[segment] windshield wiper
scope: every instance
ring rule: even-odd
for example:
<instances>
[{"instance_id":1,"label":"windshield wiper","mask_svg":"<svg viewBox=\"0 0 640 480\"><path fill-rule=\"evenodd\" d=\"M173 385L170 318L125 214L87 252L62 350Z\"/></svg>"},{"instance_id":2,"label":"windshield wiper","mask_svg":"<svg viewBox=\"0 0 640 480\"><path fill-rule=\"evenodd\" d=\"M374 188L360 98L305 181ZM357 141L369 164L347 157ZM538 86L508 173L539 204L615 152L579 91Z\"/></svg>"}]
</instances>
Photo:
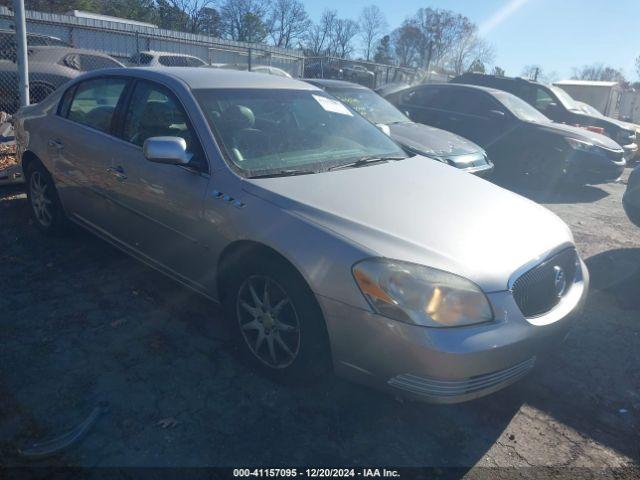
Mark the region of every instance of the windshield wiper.
<instances>
[{"instance_id":1,"label":"windshield wiper","mask_svg":"<svg viewBox=\"0 0 640 480\"><path fill-rule=\"evenodd\" d=\"M357 168L373 164L380 163L385 163L389 161L394 161L403 160L407 158L403 156L382 156L373 155L369 156L365 156L351 162L334 166L327 169L330 171L345 169L350 168Z\"/></svg>"},{"instance_id":2,"label":"windshield wiper","mask_svg":"<svg viewBox=\"0 0 640 480\"><path fill-rule=\"evenodd\" d=\"M269 178L289 176L302 175L318 173L318 172L314 170L292 169L285 169L277 171L249 176L248 178L252 179L265 178Z\"/></svg>"}]
</instances>

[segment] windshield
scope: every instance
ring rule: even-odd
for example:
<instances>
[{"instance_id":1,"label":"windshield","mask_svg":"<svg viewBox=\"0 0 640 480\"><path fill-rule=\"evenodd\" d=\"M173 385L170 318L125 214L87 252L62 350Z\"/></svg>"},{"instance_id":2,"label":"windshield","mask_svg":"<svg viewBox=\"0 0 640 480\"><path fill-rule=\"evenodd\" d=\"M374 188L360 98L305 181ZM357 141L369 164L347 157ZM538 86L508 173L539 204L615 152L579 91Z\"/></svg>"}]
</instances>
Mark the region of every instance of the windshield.
<instances>
[{"instance_id":1,"label":"windshield","mask_svg":"<svg viewBox=\"0 0 640 480\"><path fill-rule=\"evenodd\" d=\"M569 110L579 111L581 110L579 106L573 98L565 91L561 88L549 84L548 88L556 95L559 100L563 105L563 106Z\"/></svg>"},{"instance_id":2,"label":"windshield","mask_svg":"<svg viewBox=\"0 0 640 480\"><path fill-rule=\"evenodd\" d=\"M528 103L518 97L509 93L500 91L493 93L494 97L499 101L520 120L540 123L551 122L548 118Z\"/></svg>"},{"instance_id":3,"label":"windshield","mask_svg":"<svg viewBox=\"0 0 640 480\"><path fill-rule=\"evenodd\" d=\"M224 149L227 157L238 168L248 176L262 175L287 170L309 173L322 171L366 157L406 157L405 152L387 136L366 120L352 112L340 102L319 91L275 90L234 90L210 89L193 92Z\"/></svg>"},{"instance_id":4,"label":"windshield","mask_svg":"<svg viewBox=\"0 0 640 480\"><path fill-rule=\"evenodd\" d=\"M576 102L576 103L580 109L581 110L586 113L594 117L604 117L604 115L595 108L592 106L583 102Z\"/></svg>"},{"instance_id":5,"label":"windshield","mask_svg":"<svg viewBox=\"0 0 640 480\"><path fill-rule=\"evenodd\" d=\"M355 88L326 88L327 91L348 105L371 122L375 124L389 124L407 122L411 121L389 102L371 90Z\"/></svg>"}]
</instances>

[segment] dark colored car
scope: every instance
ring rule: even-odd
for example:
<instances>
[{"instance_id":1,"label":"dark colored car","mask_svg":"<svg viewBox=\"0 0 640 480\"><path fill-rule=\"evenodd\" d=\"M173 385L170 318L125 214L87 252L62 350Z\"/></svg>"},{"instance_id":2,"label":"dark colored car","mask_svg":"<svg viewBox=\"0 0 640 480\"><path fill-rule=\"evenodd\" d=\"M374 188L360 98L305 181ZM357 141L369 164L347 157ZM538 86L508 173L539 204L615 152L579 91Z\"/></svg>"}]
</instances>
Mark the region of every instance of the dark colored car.
<instances>
[{"instance_id":1,"label":"dark colored car","mask_svg":"<svg viewBox=\"0 0 640 480\"><path fill-rule=\"evenodd\" d=\"M483 177L490 176L493 169L493 165L482 148L468 140L450 132L414 122L390 103L373 91L360 85L344 81L320 79L309 79L305 81L323 89L346 104L387 133L407 151L435 159L461 169Z\"/></svg>"},{"instance_id":2,"label":"dark colored car","mask_svg":"<svg viewBox=\"0 0 640 480\"><path fill-rule=\"evenodd\" d=\"M526 101L546 116L555 122L584 127L599 127L603 129L605 134L625 149L625 158L631 159L639 148L636 142L636 130L627 123L599 115L593 115L585 112L567 92L558 87L520 78L514 78L472 73L467 73L453 79L451 82L484 86L509 92Z\"/></svg>"},{"instance_id":3,"label":"dark colored car","mask_svg":"<svg viewBox=\"0 0 640 480\"><path fill-rule=\"evenodd\" d=\"M104 53L67 47L55 46L30 46L28 49L30 96L31 103L38 103L63 84L82 73L103 68L123 67L121 63ZM17 69L15 61L10 58L0 58L0 110L9 113L15 113L19 107Z\"/></svg>"},{"instance_id":4,"label":"dark colored car","mask_svg":"<svg viewBox=\"0 0 640 480\"><path fill-rule=\"evenodd\" d=\"M640 228L640 165L634 169L630 175L625 193L623 197L623 205L628 218L636 225Z\"/></svg>"},{"instance_id":5,"label":"dark colored car","mask_svg":"<svg viewBox=\"0 0 640 480\"><path fill-rule=\"evenodd\" d=\"M495 175L506 180L518 180L527 179L532 186L553 185L562 179L581 184L600 183L616 179L620 176L626 164L623 149L608 137L579 128L553 122L526 102L508 92L482 87L449 83L422 85L399 91L386 97L415 121L454 132L477 143L485 149L495 165Z\"/></svg>"}]
</instances>

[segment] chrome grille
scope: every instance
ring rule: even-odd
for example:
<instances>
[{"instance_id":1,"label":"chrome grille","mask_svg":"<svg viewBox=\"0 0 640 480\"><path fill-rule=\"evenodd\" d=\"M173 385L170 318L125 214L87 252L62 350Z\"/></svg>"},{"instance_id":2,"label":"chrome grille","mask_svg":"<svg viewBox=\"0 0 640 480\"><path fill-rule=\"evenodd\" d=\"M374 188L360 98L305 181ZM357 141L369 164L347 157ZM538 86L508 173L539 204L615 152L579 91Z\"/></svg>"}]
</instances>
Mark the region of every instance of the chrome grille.
<instances>
[{"instance_id":1,"label":"chrome grille","mask_svg":"<svg viewBox=\"0 0 640 480\"><path fill-rule=\"evenodd\" d=\"M541 315L549 311L557 305L563 296L567 293L574 283L577 271L578 258L575 249L571 248L557 254L520 276L514 283L511 290L516 303L525 317L529 318ZM558 269L562 269L566 286L560 291L557 276Z\"/></svg>"}]
</instances>

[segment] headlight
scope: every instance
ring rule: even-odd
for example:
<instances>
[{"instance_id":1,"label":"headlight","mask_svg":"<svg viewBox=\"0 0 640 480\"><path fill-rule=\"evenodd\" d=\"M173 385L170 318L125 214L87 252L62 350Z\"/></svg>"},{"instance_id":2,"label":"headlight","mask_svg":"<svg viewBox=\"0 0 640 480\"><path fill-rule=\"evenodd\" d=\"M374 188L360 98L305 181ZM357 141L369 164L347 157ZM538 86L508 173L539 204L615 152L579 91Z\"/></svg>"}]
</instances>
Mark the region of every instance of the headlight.
<instances>
[{"instance_id":1,"label":"headlight","mask_svg":"<svg viewBox=\"0 0 640 480\"><path fill-rule=\"evenodd\" d=\"M354 265L353 272L357 284L374 311L379 314L403 322L432 327L454 327L481 323L493 320L493 314L487 298L477 285L462 277L443 271L419 265L399 261L383 259L368 259Z\"/></svg>"},{"instance_id":2,"label":"headlight","mask_svg":"<svg viewBox=\"0 0 640 480\"><path fill-rule=\"evenodd\" d=\"M586 152L600 154L602 153L602 149L587 141L579 140L574 138L566 137L565 136L565 140L572 149Z\"/></svg>"}]
</instances>

